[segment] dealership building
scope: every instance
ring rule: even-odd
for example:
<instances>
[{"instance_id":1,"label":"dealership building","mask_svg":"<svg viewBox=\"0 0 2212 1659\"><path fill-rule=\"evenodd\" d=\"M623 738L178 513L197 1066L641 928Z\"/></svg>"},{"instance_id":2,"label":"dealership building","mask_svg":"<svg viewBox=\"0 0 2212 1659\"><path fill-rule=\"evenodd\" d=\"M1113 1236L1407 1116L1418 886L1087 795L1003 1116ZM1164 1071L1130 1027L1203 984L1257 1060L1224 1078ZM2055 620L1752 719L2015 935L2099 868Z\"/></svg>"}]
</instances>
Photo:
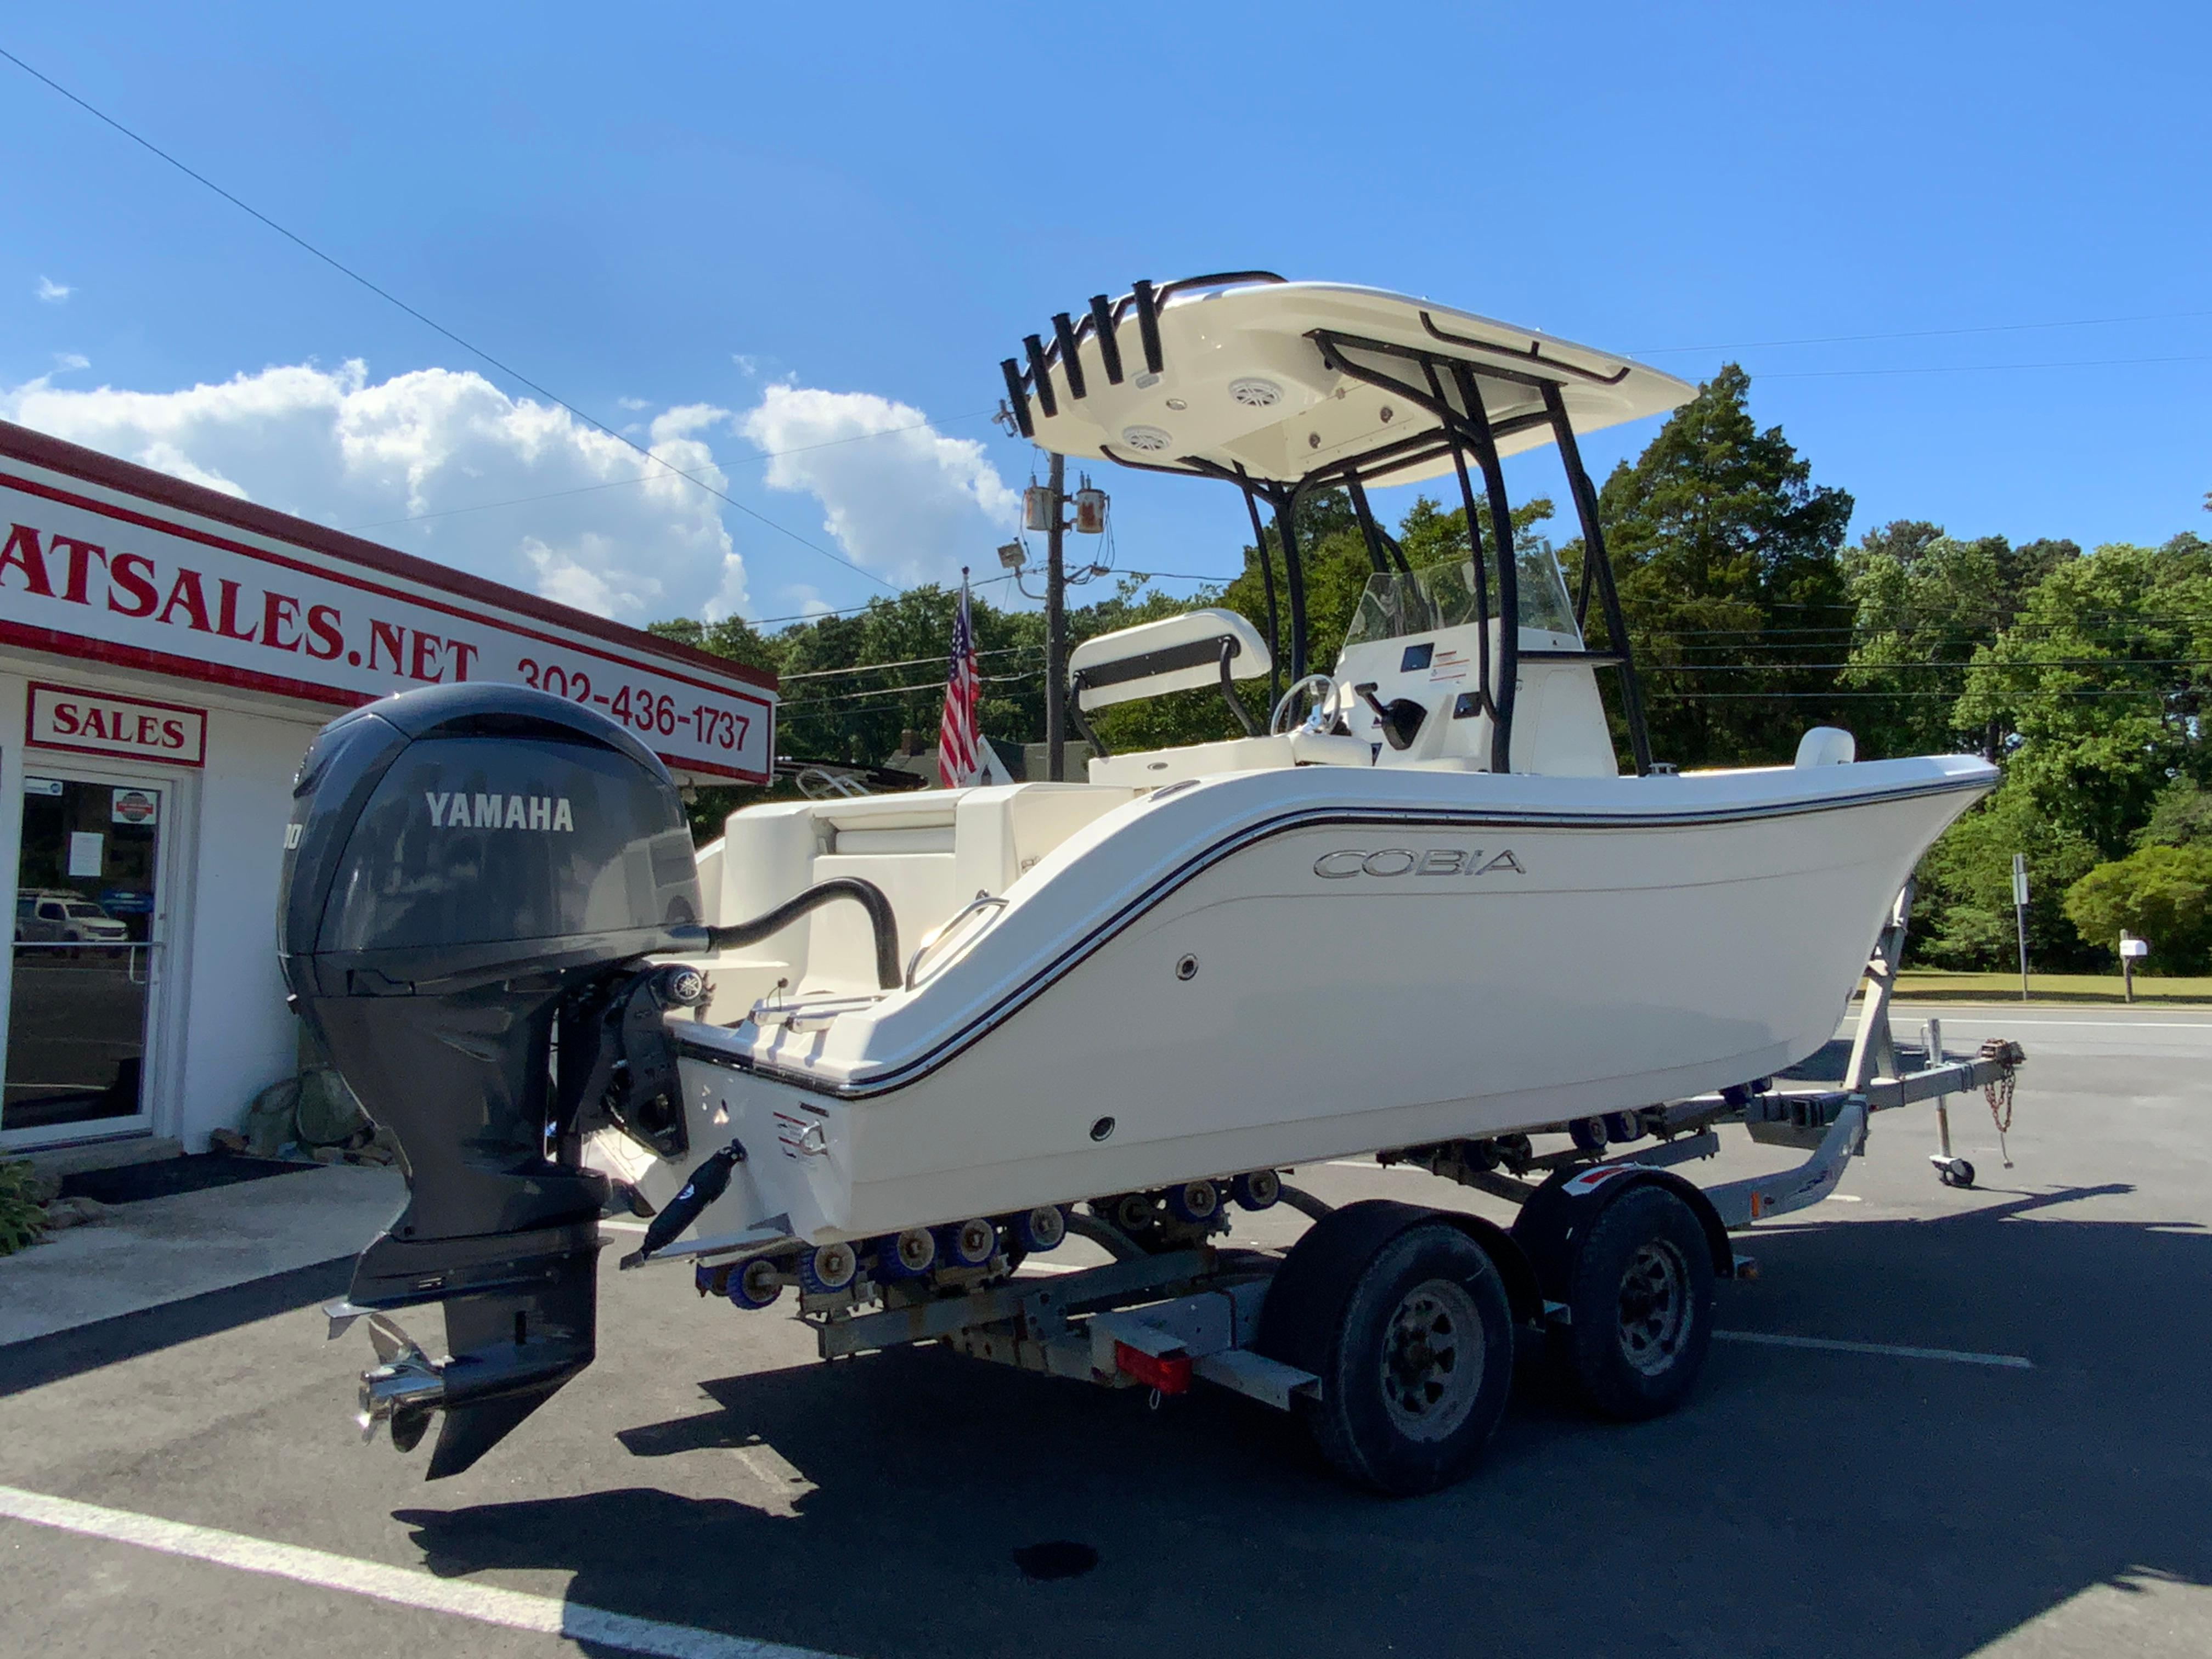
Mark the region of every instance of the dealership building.
<instances>
[{"instance_id":1,"label":"dealership building","mask_svg":"<svg viewBox=\"0 0 2212 1659\"><path fill-rule=\"evenodd\" d=\"M0 881L12 882L15 945L0 974L0 1153L130 1139L204 1147L210 1130L237 1123L255 1093L296 1070L299 1042L276 961L275 908L292 779L313 733L341 711L419 684L484 680L526 683L593 707L636 732L684 782L767 782L773 765L776 693L771 677L676 643L4 422L0 425Z\"/></svg>"}]
</instances>

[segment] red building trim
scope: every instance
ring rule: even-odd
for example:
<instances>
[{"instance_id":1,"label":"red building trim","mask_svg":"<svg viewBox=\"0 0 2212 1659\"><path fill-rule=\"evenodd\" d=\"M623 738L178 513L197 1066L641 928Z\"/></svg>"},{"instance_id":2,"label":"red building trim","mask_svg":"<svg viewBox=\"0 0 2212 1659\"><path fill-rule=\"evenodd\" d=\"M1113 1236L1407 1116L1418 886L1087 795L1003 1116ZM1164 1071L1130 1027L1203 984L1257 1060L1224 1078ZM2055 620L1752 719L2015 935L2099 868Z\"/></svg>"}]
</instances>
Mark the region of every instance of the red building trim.
<instances>
[{"instance_id":1,"label":"red building trim","mask_svg":"<svg viewBox=\"0 0 2212 1659\"><path fill-rule=\"evenodd\" d=\"M393 549L278 512L11 423L0 421L0 455L71 475L84 481L313 551L325 557L445 592L461 599L608 641L636 651L775 691L776 678L756 668L437 564ZM86 503L100 510L112 510L111 503ZM267 550L239 549L265 558ZM331 701L326 690L315 700Z\"/></svg>"}]
</instances>

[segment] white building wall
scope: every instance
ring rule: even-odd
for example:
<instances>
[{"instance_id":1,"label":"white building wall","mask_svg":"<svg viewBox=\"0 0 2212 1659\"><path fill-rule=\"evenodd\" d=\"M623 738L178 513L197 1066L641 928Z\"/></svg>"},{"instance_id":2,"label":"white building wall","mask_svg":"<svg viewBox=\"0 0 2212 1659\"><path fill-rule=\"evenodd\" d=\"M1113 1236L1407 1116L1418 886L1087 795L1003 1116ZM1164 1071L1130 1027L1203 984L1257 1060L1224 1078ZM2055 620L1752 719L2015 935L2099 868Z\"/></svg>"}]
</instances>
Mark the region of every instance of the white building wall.
<instances>
[{"instance_id":1,"label":"white building wall","mask_svg":"<svg viewBox=\"0 0 2212 1659\"><path fill-rule=\"evenodd\" d=\"M167 1102L177 1136L190 1152L204 1150L210 1129L236 1125L254 1093L295 1071L298 1037L276 957L275 911L292 779L318 724L211 708L191 862L189 932L174 931L185 1024L173 1076L176 1097Z\"/></svg>"}]
</instances>

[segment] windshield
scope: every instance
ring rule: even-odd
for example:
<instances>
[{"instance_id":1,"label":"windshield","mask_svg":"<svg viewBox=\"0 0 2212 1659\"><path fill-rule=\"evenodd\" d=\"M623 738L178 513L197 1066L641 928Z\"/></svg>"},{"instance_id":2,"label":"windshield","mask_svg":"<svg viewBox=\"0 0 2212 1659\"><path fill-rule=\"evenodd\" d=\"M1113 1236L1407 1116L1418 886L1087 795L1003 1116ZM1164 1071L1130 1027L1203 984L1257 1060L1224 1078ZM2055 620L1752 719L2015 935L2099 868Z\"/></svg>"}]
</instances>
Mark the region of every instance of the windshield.
<instances>
[{"instance_id":1,"label":"windshield","mask_svg":"<svg viewBox=\"0 0 2212 1659\"><path fill-rule=\"evenodd\" d=\"M112 920L104 910L93 903L83 902L72 902L65 906L67 916L71 919L107 921Z\"/></svg>"},{"instance_id":2,"label":"windshield","mask_svg":"<svg viewBox=\"0 0 2212 1659\"><path fill-rule=\"evenodd\" d=\"M1402 574L1372 574L1357 606L1345 643L1347 647L1375 641L1455 627L1486 619L1478 615L1474 563L1463 560ZM1578 635L1565 583L1548 544L1535 539L1516 545L1519 626L1573 636Z\"/></svg>"}]
</instances>

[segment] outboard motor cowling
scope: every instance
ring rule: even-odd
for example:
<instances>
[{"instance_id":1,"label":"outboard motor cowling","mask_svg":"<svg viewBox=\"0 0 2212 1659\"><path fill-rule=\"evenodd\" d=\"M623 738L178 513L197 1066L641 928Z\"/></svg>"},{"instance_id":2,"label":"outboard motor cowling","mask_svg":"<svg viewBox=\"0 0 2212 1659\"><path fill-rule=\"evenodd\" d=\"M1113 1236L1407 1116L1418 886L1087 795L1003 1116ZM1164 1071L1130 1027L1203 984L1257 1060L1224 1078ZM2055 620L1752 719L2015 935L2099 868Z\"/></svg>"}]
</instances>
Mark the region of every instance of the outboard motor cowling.
<instances>
[{"instance_id":1,"label":"outboard motor cowling","mask_svg":"<svg viewBox=\"0 0 2212 1659\"><path fill-rule=\"evenodd\" d=\"M582 1135L602 1126L624 1128L665 1156L685 1151L673 1053L660 1014L683 975L647 967L644 957L699 944L701 905L693 847L678 793L660 760L614 722L580 705L518 685L467 684L414 690L356 710L326 726L308 751L296 782L280 895L279 951L292 1000L371 1118L398 1138L410 1192L405 1210L360 1256L344 1315L434 1302L446 1305L449 1358L432 1363L380 1311L373 1324L381 1364L363 1378L364 1427L386 1419L403 1449L420 1438L434 1410L446 1413L430 1478L463 1470L593 1358L599 1218L609 1184L580 1163Z\"/></svg>"}]
</instances>

